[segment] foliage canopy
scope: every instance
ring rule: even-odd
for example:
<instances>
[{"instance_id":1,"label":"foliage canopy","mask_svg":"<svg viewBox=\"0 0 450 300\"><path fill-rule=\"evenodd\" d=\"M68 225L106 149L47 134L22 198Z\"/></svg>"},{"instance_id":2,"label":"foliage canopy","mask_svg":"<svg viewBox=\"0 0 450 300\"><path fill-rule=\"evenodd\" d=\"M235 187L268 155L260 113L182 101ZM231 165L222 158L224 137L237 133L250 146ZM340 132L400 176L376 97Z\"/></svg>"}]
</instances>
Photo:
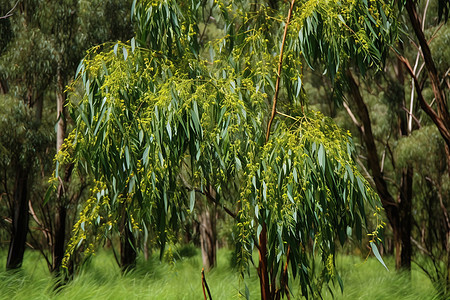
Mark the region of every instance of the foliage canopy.
<instances>
[{"instance_id":1,"label":"foliage canopy","mask_svg":"<svg viewBox=\"0 0 450 300\"><path fill-rule=\"evenodd\" d=\"M220 2L167 1L134 1L131 13L136 24L136 36L129 41L93 47L79 66L77 79L72 86L73 92L82 87L82 95L73 95L69 107L76 125L59 154L55 179L61 163L74 162L78 170L94 175L96 183L74 229L74 235L68 248L67 257L80 246L90 252L96 242L114 229L119 230L125 215L126 224L137 235L150 235L162 248L195 205L195 192L208 194L211 187L217 192L216 204L232 207L235 213L237 255L243 276L250 264L254 246L261 250L261 232L266 233L267 260L271 270L271 280L280 280L279 288L284 289L283 282L289 264L292 276L299 277L304 296L314 295L324 283L336 277L342 285L334 265L336 235L343 244L354 229L360 241L365 221L365 202L376 205L379 200L352 161L353 146L350 135L343 132L328 118L308 108L302 84L302 60L312 66L321 64L333 80L339 83L342 66L354 62L364 74L367 68L380 66L385 54L385 46L392 38L392 18L390 5L382 1L304 1L294 5L285 41L282 34L288 7L277 10L243 1ZM288 110L279 110L267 142L265 137L278 75L282 78L280 100ZM215 23L219 37L205 37L198 27ZM230 199L225 187L234 182L239 192L238 199ZM281 74L276 73L281 44L286 44ZM314 262L315 254L319 254L322 264L318 273Z\"/></svg>"}]
</instances>

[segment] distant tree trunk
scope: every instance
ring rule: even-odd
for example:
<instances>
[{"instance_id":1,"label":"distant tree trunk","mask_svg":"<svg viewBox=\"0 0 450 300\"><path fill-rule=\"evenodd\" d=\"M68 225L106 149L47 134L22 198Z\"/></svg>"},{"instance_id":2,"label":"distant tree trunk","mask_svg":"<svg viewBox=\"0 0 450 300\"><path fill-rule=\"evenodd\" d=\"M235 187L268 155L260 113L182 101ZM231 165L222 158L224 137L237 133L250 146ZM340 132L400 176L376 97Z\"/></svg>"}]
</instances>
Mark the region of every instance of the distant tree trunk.
<instances>
[{"instance_id":1,"label":"distant tree trunk","mask_svg":"<svg viewBox=\"0 0 450 300\"><path fill-rule=\"evenodd\" d=\"M400 227L401 250L400 267L401 269L410 271L411 269L412 250L411 239L412 217L412 194L413 172L413 168L407 168L403 171L402 176L401 189L399 197L399 212L401 228Z\"/></svg>"},{"instance_id":2,"label":"distant tree trunk","mask_svg":"<svg viewBox=\"0 0 450 300\"><path fill-rule=\"evenodd\" d=\"M200 225L199 227L201 247L203 266L206 270L213 268L216 264L216 251L217 253L216 244L216 211L215 206L210 206L206 205L202 210L198 216Z\"/></svg>"},{"instance_id":3,"label":"distant tree trunk","mask_svg":"<svg viewBox=\"0 0 450 300\"><path fill-rule=\"evenodd\" d=\"M28 168L24 168L23 166L18 166L16 170L16 176L14 190L14 200L12 224L12 233L6 265L6 269L16 269L21 267L26 245L26 239L28 231L28 222L29 218L28 209L28 188L29 172Z\"/></svg>"},{"instance_id":4,"label":"distant tree trunk","mask_svg":"<svg viewBox=\"0 0 450 300\"><path fill-rule=\"evenodd\" d=\"M125 272L135 268L136 264L137 255L136 246L136 241L133 233L131 232L127 223L126 217L124 217L123 225L122 227L122 231L120 235L120 261L122 272Z\"/></svg>"},{"instance_id":5,"label":"distant tree trunk","mask_svg":"<svg viewBox=\"0 0 450 300\"><path fill-rule=\"evenodd\" d=\"M66 129L66 118L64 104L65 106L66 96L64 92L65 83L60 69L58 69L57 76L57 89L56 93L57 107L57 133L56 150L59 151L64 141Z\"/></svg>"},{"instance_id":6,"label":"distant tree trunk","mask_svg":"<svg viewBox=\"0 0 450 300\"><path fill-rule=\"evenodd\" d=\"M59 275L65 250L66 225L67 213L67 198L66 191L72 173L73 165L70 164L65 167L64 177L60 181L57 192L56 210L54 220L52 251L52 271L55 275ZM64 90L65 84L60 70L58 68L57 77L57 89L56 93L57 107L57 127L56 150L57 152L61 150L62 145L64 141L66 130L66 118L64 104L65 106L66 97Z\"/></svg>"},{"instance_id":7,"label":"distant tree trunk","mask_svg":"<svg viewBox=\"0 0 450 300\"><path fill-rule=\"evenodd\" d=\"M8 85L6 80L4 80L4 78L0 76L0 94L7 94L8 92Z\"/></svg>"},{"instance_id":8,"label":"distant tree trunk","mask_svg":"<svg viewBox=\"0 0 450 300\"><path fill-rule=\"evenodd\" d=\"M366 105L359 91L359 87L352 75L350 70L347 70L347 76L349 87L349 92L358 109L358 114L362 124L359 125L359 129L362 135L362 138L367 150L367 161L377 191L379 195L387 217L393 231L394 241L396 268L410 270L411 262L411 227L412 219L411 215L412 199L412 169L407 169L403 174L398 202L394 198L389 191L381 169L375 141L372 130L370 116Z\"/></svg>"}]
</instances>

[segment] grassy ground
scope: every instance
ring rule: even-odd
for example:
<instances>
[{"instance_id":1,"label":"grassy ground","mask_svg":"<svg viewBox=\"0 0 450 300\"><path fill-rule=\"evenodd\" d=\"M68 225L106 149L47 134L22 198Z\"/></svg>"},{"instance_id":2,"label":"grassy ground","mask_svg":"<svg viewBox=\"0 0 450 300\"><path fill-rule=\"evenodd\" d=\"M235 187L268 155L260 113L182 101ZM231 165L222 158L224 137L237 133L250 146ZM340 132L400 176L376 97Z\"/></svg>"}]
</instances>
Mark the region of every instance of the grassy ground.
<instances>
[{"instance_id":1,"label":"grassy ground","mask_svg":"<svg viewBox=\"0 0 450 300\"><path fill-rule=\"evenodd\" d=\"M97 255L89 266L67 286L58 293L54 292L51 279L43 260L38 254L28 251L21 271L15 273L5 272L3 263L0 269L0 299L59 299L63 300L110 299L204 299L201 284L201 258L198 253L194 256L180 260L173 266L166 263L160 263L156 257L146 262L140 262L137 271L122 276L110 253L103 252ZM413 268L411 283L404 275L392 271L388 272L374 259L370 259L366 262L355 256L338 256L337 264L344 282L344 294L340 292L339 287L334 288L336 299L435 299L432 286L428 279L416 269ZM255 272L251 273L244 283L230 266L229 259L231 253L227 250L220 250L218 258L218 267L205 275L210 287L213 299L239 299L239 291L245 292L245 283L249 288L251 299L259 299L259 283ZM324 299L332 299L330 292L324 291ZM387 264L393 271L393 261L386 259ZM293 299L299 298L295 291Z\"/></svg>"}]
</instances>

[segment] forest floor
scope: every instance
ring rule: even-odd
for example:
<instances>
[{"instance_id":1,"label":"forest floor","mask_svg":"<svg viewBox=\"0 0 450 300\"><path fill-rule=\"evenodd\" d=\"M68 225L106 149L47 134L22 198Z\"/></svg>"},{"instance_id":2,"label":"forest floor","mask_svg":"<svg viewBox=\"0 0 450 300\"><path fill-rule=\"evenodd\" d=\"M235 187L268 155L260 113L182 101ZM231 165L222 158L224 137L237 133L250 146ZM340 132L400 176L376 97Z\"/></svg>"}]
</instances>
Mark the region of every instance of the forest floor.
<instances>
[{"instance_id":1,"label":"forest floor","mask_svg":"<svg viewBox=\"0 0 450 300\"><path fill-rule=\"evenodd\" d=\"M201 276L202 261L199 251L192 248L180 253L185 257L174 256L180 258L172 265L166 261L160 262L156 253L147 261L140 260L135 271L122 276L111 252L100 251L75 279L62 289L55 293L52 281L44 260L37 252L27 251L22 270L14 272L6 272L3 263L0 269L0 299L62 299L66 300L103 299L203 299ZM405 299L436 299L432 284L429 280L417 267L413 266L410 283L406 276L394 271L393 259L385 259L389 272L373 257L366 260L357 256L349 255L337 255L336 263L344 284L344 293L341 292L338 284L330 286L336 299ZM244 281L230 263L232 254L231 250L221 249L218 256L218 266L210 272L206 272L206 280L211 291L212 299L245 299L246 285L251 299L260 299L259 282L253 267ZM293 292L293 299L300 299L298 288L294 281L291 285ZM323 294L324 299L332 299L331 291L324 287ZM1 251L0 258L4 262L6 251Z\"/></svg>"}]
</instances>

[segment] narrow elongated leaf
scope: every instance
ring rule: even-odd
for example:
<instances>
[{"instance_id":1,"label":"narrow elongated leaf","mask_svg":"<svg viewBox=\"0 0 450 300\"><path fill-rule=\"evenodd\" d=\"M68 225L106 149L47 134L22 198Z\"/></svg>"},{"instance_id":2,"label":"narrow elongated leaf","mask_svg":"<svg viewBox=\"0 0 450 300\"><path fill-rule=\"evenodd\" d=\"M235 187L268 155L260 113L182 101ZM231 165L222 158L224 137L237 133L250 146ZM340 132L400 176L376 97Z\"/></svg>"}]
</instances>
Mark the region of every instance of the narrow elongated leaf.
<instances>
[{"instance_id":1,"label":"narrow elongated leaf","mask_svg":"<svg viewBox=\"0 0 450 300\"><path fill-rule=\"evenodd\" d=\"M194 207L195 203L195 190L191 190L189 193L190 204L189 205L190 212L193 212Z\"/></svg>"},{"instance_id":2,"label":"narrow elongated leaf","mask_svg":"<svg viewBox=\"0 0 450 300\"><path fill-rule=\"evenodd\" d=\"M127 60L128 56L128 52L126 48L125 47L121 48L123 49L124 60Z\"/></svg>"},{"instance_id":3,"label":"narrow elongated leaf","mask_svg":"<svg viewBox=\"0 0 450 300\"><path fill-rule=\"evenodd\" d=\"M377 248L377 247L374 242L370 242L371 248L373 253L379 262L385 267L387 271L389 271L388 267L387 267L382 258Z\"/></svg>"}]
</instances>

